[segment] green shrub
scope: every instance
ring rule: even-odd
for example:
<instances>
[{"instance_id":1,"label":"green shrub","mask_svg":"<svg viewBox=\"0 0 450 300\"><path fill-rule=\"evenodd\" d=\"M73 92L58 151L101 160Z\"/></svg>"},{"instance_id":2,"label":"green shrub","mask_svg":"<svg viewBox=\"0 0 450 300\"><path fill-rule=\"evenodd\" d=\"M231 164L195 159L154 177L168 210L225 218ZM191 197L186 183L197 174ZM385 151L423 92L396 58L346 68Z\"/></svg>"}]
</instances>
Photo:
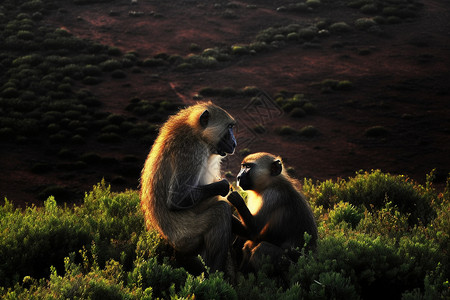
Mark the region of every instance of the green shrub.
<instances>
[{"instance_id":1,"label":"green shrub","mask_svg":"<svg viewBox=\"0 0 450 300\"><path fill-rule=\"evenodd\" d=\"M350 90L353 88L353 84L351 81L347 80L342 80L342 81L331 79L326 79L321 82L321 88L322 92L326 92L325 93L334 91L335 90Z\"/></svg>"},{"instance_id":2,"label":"green shrub","mask_svg":"<svg viewBox=\"0 0 450 300\"><path fill-rule=\"evenodd\" d=\"M105 61L100 64L100 68L101 67L103 71L108 71L106 72L117 70L115 69L119 69L122 67L122 63L119 61L114 59L110 59L110 60Z\"/></svg>"},{"instance_id":3,"label":"green shrub","mask_svg":"<svg viewBox=\"0 0 450 300\"><path fill-rule=\"evenodd\" d=\"M309 114L313 114L317 112L317 108L316 105L315 105L310 102L306 102L303 106L303 110Z\"/></svg>"},{"instance_id":4,"label":"green shrub","mask_svg":"<svg viewBox=\"0 0 450 300\"><path fill-rule=\"evenodd\" d=\"M351 81L347 80L342 80L344 81L339 81L336 86L336 90L351 90L353 87L353 83Z\"/></svg>"},{"instance_id":5,"label":"green shrub","mask_svg":"<svg viewBox=\"0 0 450 300\"><path fill-rule=\"evenodd\" d=\"M202 53L202 56L210 56L217 57L219 54L220 53L218 48L206 48L208 49L204 49Z\"/></svg>"},{"instance_id":6,"label":"green shrub","mask_svg":"<svg viewBox=\"0 0 450 300\"><path fill-rule=\"evenodd\" d=\"M306 114L306 113L304 109L298 107L294 107L296 108L293 108L291 112L290 111L289 116L296 118L301 118L307 115Z\"/></svg>"},{"instance_id":7,"label":"green shrub","mask_svg":"<svg viewBox=\"0 0 450 300\"><path fill-rule=\"evenodd\" d=\"M299 134L302 136L310 138L314 137L319 135L319 130L315 127L311 125L309 125L300 129Z\"/></svg>"},{"instance_id":8,"label":"green shrub","mask_svg":"<svg viewBox=\"0 0 450 300\"><path fill-rule=\"evenodd\" d=\"M50 265L61 266L63 257L71 252L80 249L83 244L88 243L89 233L77 219L76 215L70 215L65 211L57 207L54 198L46 200L44 209L38 209L35 207L29 207L23 214L19 209L15 210L7 203L1 208L2 222L0 222L2 234L2 242L0 249L2 263L0 273L4 275L0 277L0 284L3 286L11 285L26 275L38 278L49 275Z\"/></svg>"},{"instance_id":9,"label":"green shrub","mask_svg":"<svg viewBox=\"0 0 450 300\"><path fill-rule=\"evenodd\" d=\"M395 16L388 16L386 20L388 24L396 24L401 23L401 19L399 17Z\"/></svg>"},{"instance_id":10,"label":"green shrub","mask_svg":"<svg viewBox=\"0 0 450 300\"><path fill-rule=\"evenodd\" d=\"M315 37L317 33L317 29L315 28L303 28L305 29L300 29L298 32L299 37L305 40L311 40Z\"/></svg>"},{"instance_id":11,"label":"green shrub","mask_svg":"<svg viewBox=\"0 0 450 300\"><path fill-rule=\"evenodd\" d=\"M2 97L9 98L14 98L19 96L19 93L16 88L10 87L9 87L5 89L1 92Z\"/></svg>"},{"instance_id":12,"label":"green shrub","mask_svg":"<svg viewBox=\"0 0 450 300\"><path fill-rule=\"evenodd\" d=\"M378 7L377 5L373 3L368 3L370 4L363 5L360 9L361 12L365 14L376 14L378 11Z\"/></svg>"},{"instance_id":13,"label":"green shrub","mask_svg":"<svg viewBox=\"0 0 450 300\"><path fill-rule=\"evenodd\" d=\"M347 23L343 22L338 22L334 23L329 26L329 30L332 32L340 33L344 33L350 31L351 31L352 28Z\"/></svg>"},{"instance_id":14,"label":"green shrub","mask_svg":"<svg viewBox=\"0 0 450 300\"><path fill-rule=\"evenodd\" d=\"M261 91L258 87L254 86L247 86L240 90L240 94L243 94L241 95L251 97L253 96L257 96Z\"/></svg>"},{"instance_id":15,"label":"green shrub","mask_svg":"<svg viewBox=\"0 0 450 300\"><path fill-rule=\"evenodd\" d=\"M349 1L347 4L348 7L355 8L359 8L366 4L371 3L371 1L369 0L352 0L354 1Z\"/></svg>"},{"instance_id":16,"label":"green shrub","mask_svg":"<svg viewBox=\"0 0 450 300\"><path fill-rule=\"evenodd\" d=\"M120 70L114 70L111 75L112 78L121 79L126 78L127 76L127 75L124 71Z\"/></svg>"},{"instance_id":17,"label":"green shrub","mask_svg":"<svg viewBox=\"0 0 450 300\"><path fill-rule=\"evenodd\" d=\"M348 223L352 228L356 228L356 227L364 216L361 211L351 204L347 202L340 202L335 205L333 210L329 214L329 219L332 225L337 225L343 222Z\"/></svg>"},{"instance_id":18,"label":"green shrub","mask_svg":"<svg viewBox=\"0 0 450 300\"><path fill-rule=\"evenodd\" d=\"M114 56L118 56L122 55L122 51L117 47L109 47L107 51L108 55Z\"/></svg>"},{"instance_id":19,"label":"green shrub","mask_svg":"<svg viewBox=\"0 0 450 300\"><path fill-rule=\"evenodd\" d=\"M388 135L389 134L389 130L386 127L382 126L373 126L365 130L364 134L365 136L375 138L380 137L384 137Z\"/></svg>"},{"instance_id":20,"label":"green shrub","mask_svg":"<svg viewBox=\"0 0 450 300\"><path fill-rule=\"evenodd\" d=\"M185 71L193 69L193 65L189 63L183 63L179 64L176 68L177 71Z\"/></svg>"},{"instance_id":21,"label":"green shrub","mask_svg":"<svg viewBox=\"0 0 450 300\"><path fill-rule=\"evenodd\" d=\"M102 69L101 71L100 67L93 65L86 65L83 69L82 71L85 76L101 76L102 74Z\"/></svg>"},{"instance_id":22,"label":"green shrub","mask_svg":"<svg viewBox=\"0 0 450 300\"><path fill-rule=\"evenodd\" d=\"M280 135L285 136L293 135L297 135L300 133L297 130L291 127L286 125L287 126L283 126L275 128L275 132Z\"/></svg>"},{"instance_id":23,"label":"green shrub","mask_svg":"<svg viewBox=\"0 0 450 300\"><path fill-rule=\"evenodd\" d=\"M212 56L208 56L198 55L191 54L186 57L185 61L193 67L202 68L207 68L214 67L218 65L218 62L216 58Z\"/></svg>"},{"instance_id":24,"label":"green shrub","mask_svg":"<svg viewBox=\"0 0 450 300\"><path fill-rule=\"evenodd\" d=\"M300 37L299 33L295 32L292 32L290 33L286 36L287 40L292 41L298 41Z\"/></svg>"},{"instance_id":25,"label":"green shrub","mask_svg":"<svg viewBox=\"0 0 450 300\"><path fill-rule=\"evenodd\" d=\"M83 78L82 82L87 85L94 85L98 84L102 82L102 79L99 77L91 76L87 76Z\"/></svg>"},{"instance_id":26,"label":"green shrub","mask_svg":"<svg viewBox=\"0 0 450 300\"><path fill-rule=\"evenodd\" d=\"M434 217L435 213L431 206L432 199L426 191L422 191L418 189L413 185L409 183L409 179L405 176L396 176L382 173L379 169L371 172L359 173L348 181L342 180L338 182L334 183L330 181L326 181L315 187L310 181L308 184L310 191L317 202L316 205L329 208L341 201L348 202L357 206L364 205L368 210L381 209L389 202L396 206L401 213L409 214L408 222L415 224L422 222L427 223Z\"/></svg>"},{"instance_id":27,"label":"green shrub","mask_svg":"<svg viewBox=\"0 0 450 300\"><path fill-rule=\"evenodd\" d=\"M249 47L250 51L261 52L263 52L269 50L270 47L269 46L266 42L262 41L263 42L257 41L259 42L254 42L249 44Z\"/></svg>"},{"instance_id":28,"label":"green shrub","mask_svg":"<svg viewBox=\"0 0 450 300\"><path fill-rule=\"evenodd\" d=\"M362 30L366 30L376 25L377 23L371 18L360 18L355 21L355 27L358 29Z\"/></svg>"},{"instance_id":29,"label":"green shrub","mask_svg":"<svg viewBox=\"0 0 450 300\"><path fill-rule=\"evenodd\" d=\"M219 90L211 87L206 87L199 90L199 95L206 97L208 97L217 96L220 92Z\"/></svg>"},{"instance_id":30,"label":"green shrub","mask_svg":"<svg viewBox=\"0 0 450 300\"><path fill-rule=\"evenodd\" d=\"M24 30L22 30L17 32L17 36L19 39L26 40L32 40L34 38L34 34L32 32Z\"/></svg>"},{"instance_id":31,"label":"green shrub","mask_svg":"<svg viewBox=\"0 0 450 300\"><path fill-rule=\"evenodd\" d=\"M263 125L260 124L255 126L254 125L253 130L258 134L263 134L265 133L267 129Z\"/></svg>"},{"instance_id":32,"label":"green shrub","mask_svg":"<svg viewBox=\"0 0 450 300\"><path fill-rule=\"evenodd\" d=\"M247 46L241 45L233 45L231 48L231 53L235 55L244 55L249 54L249 50Z\"/></svg>"},{"instance_id":33,"label":"green shrub","mask_svg":"<svg viewBox=\"0 0 450 300\"><path fill-rule=\"evenodd\" d=\"M33 1L28 1L23 3L20 7L22 10L29 11L36 11L41 9L44 7L44 3L40 0L31 0Z\"/></svg>"},{"instance_id":34,"label":"green shrub","mask_svg":"<svg viewBox=\"0 0 450 300\"><path fill-rule=\"evenodd\" d=\"M111 114L106 118L108 122L112 124L119 125L125 121L125 117L121 115L115 114Z\"/></svg>"},{"instance_id":35,"label":"green shrub","mask_svg":"<svg viewBox=\"0 0 450 300\"><path fill-rule=\"evenodd\" d=\"M319 0L308 0L304 3L309 7L311 7L316 8L320 6L321 5L321 1Z\"/></svg>"},{"instance_id":36,"label":"green shrub","mask_svg":"<svg viewBox=\"0 0 450 300\"><path fill-rule=\"evenodd\" d=\"M198 276L196 277L192 276L188 276L185 284L182 288L179 294L181 298L186 298L194 295L200 299L222 299L226 300L231 299L238 299L237 294L232 285L225 280L222 273L214 273L209 276L205 278L204 275Z\"/></svg>"},{"instance_id":37,"label":"green shrub","mask_svg":"<svg viewBox=\"0 0 450 300\"><path fill-rule=\"evenodd\" d=\"M7 199L0 209L0 296L7 299L89 298L94 299L151 299L155 298L188 299L373 299L388 298L401 299L445 299L449 297L450 260L448 250L450 246L450 179L442 192L437 192L431 185L433 173L427 176L427 185L421 186L404 177L374 171L359 174L347 180L317 182L313 185L311 180L304 180L303 191L309 198L317 220L319 238L316 252L302 252L297 261L278 264L267 263L260 271L243 275L239 273L231 281L221 273L211 273L194 276L178 267L172 256L173 250L156 232L145 230L138 192L112 193L104 181L84 196L84 202L76 207L58 206L54 198L49 198L41 208L29 207L23 210L15 209ZM428 203L435 213L430 214L430 223L418 222L412 227L410 216L427 210L423 203ZM108 165L119 163L108 158ZM96 157L95 153L81 156Z\"/></svg>"},{"instance_id":38,"label":"green shrub","mask_svg":"<svg viewBox=\"0 0 450 300\"><path fill-rule=\"evenodd\" d=\"M168 291L170 290L178 292L184 285L188 276L186 272L182 269L177 269L168 264L167 260L160 264L155 256L148 259L149 260L140 259L136 261L133 271L128 274L128 279L129 285L135 284L139 286L143 289L151 288L154 297L168 298L169 296Z\"/></svg>"},{"instance_id":39,"label":"green shrub","mask_svg":"<svg viewBox=\"0 0 450 300\"><path fill-rule=\"evenodd\" d=\"M157 67L166 65L167 63L166 61L160 58L148 58L143 61L143 66L146 67Z\"/></svg>"}]
</instances>

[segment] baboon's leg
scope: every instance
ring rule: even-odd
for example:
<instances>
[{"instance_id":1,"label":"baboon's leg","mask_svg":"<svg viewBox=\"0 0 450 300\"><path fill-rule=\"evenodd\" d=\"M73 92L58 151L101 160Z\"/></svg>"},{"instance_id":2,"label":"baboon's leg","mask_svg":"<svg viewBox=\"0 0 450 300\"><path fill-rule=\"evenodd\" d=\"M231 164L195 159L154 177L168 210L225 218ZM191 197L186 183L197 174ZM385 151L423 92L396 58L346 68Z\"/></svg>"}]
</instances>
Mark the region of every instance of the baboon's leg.
<instances>
[{"instance_id":1,"label":"baboon's leg","mask_svg":"<svg viewBox=\"0 0 450 300\"><path fill-rule=\"evenodd\" d=\"M242 249L242 258L241 263L239 269L244 272L248 272L252 270L251 269L249 265L249 263L251 256L251 251L254 246L254 243L250 240L246 242L245 243Z\"/></svg>"},{"instance_id":2,"label":"baboon's leg","mask_svg":"<svg viewBox=\"0 0 450 300\"><path fill-rule=\"evenodd\" d=\"M205 250L204 259L207 266L213 271L219 270L224 271L225 265L231 244L231 208L227 202L223 201L219 201L212 206L209 210L204 213L210 213L210 229L204 234Z\"/></svg>"},{"instance_id":3,"label":"baboon's leg","mask_svg":"<svg viewBox=\"0 0 450 300\"><path fill-rule=\"evenodd\" d=\"M250 239L250 235L247 229L241 222L241 221L234 216L232 216L232 221L231 219L232 227L232 233L240 237L242 237L246 239Z\"/></svg>"},{"instance_id":4,"label":"baboon's leg","mask_svg":"<svg viewBox=\"0 0 450 300\"><path fill-rule=\"evenodd\" d=\"M261 268L264 263L269 257L270 261L275 263L280 261L281 257L283 253L283 249L275 245L268 242L261 242L255 247L251 251L251 256L249 262L252 267L257 270Z\"/></svg>"}]
</instances>

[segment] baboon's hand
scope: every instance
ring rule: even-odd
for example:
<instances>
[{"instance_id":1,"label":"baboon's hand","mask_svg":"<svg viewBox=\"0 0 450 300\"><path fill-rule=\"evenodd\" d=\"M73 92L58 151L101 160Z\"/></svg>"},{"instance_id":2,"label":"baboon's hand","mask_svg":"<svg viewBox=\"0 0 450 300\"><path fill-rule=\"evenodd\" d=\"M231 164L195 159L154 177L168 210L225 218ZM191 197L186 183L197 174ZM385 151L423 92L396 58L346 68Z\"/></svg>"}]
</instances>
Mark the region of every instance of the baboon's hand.
<instances>
[{"instance_id":1,"label":"baboon's hand","mask_svg":"<svg viewBox=\"0 0 450 300\"><path fill-rule=\"evenodd\" d=\"M222 179L222 180L218 182L219 186L219 195L225 197L230 191L230 184L227 179Z\"/></svg>"},{"instance_id":2,"label":"baboon's hand","mask_svg":"<svg viewBox=\"0 0 450 300\"><path fill-rule=\"evenodd\" d=\"M246 206L245 202L238 192L234 191L227 197L227 198L230 203L237 208L243 207Z\"/></svg>"}]
</instances>

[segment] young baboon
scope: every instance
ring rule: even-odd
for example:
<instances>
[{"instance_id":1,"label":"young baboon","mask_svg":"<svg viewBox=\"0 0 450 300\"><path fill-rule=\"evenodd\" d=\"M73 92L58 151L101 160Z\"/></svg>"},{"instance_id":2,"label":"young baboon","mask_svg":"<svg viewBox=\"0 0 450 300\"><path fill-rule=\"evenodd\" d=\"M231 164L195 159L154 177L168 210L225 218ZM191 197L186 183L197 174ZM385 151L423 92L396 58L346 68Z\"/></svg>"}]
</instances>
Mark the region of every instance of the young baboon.
<instances>
[{"instance_id":1,"label":"young baboon","mask_svg":"<svg viewBox=\"0 0 450 300\"><path fill-rule=\"evenodd\" d=\"M220 180L220 162L222 157L233 153L236 146L236 142L233 132L235 121L226 111L210 102L197 104L181 110L175 115L171 116L161 128L158 136L154 143L143 168L141 179L141 204L148 228L155 228L174 248L178 253L195 256L199 253L203 257L205 264L213 270L223 270L229 251L231 235L231 206L218 195L225 197L230 192L230 185L226 179Z\"/></svg>"},{"instance_id":2,"label":"young baboon","mask_svg":"<svg viewBox=\"0 0 450 300\"><path fill-rule=\"evenodd\" d=\"M298 247L302 248L305 244L304 233L308 233L312 237L308 244L308 249L314 249L318 235L315 220L311 209L304 196L298 189L298 182L289 176L284 169L280 158L268 153L256 153L247 156L242 162L242 166L237 178L237 185L248 192L248 208L238 192L232 192L227 199L237 208L246 231L244 238L248 239L243 248L243 259L241 267L245 268L249 267L258 268L264 255L268 255L275 259L280 258L284 251Z\"/></svg>"}]
</instances>

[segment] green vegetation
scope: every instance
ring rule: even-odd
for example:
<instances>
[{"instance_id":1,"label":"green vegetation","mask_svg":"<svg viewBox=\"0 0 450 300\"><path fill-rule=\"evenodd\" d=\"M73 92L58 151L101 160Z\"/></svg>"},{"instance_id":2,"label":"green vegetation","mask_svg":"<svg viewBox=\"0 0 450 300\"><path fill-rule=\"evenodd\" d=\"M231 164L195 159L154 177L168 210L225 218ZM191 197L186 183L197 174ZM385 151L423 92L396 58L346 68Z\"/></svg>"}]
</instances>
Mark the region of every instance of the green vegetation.
<instances>
[{"instance_id":1,"label":"green vegetation","mask_svg":"<svg viewBox=\"0 0 450 300\"><path fill-rule=\"evenodd\" d=\"M406 177L387 174L377 171L361 172L346 180L315 182L304 179L303 190L309 200L317 220L320 236L316 253L304 253L297 261L283 267L268 264L257 273L239 274L232 283L220 273L193 276L177 265L170 248L155 232L145 230L137 192L112 193L103 181L86 195L82 204L76 207L58 206L51 196L41 208L29 207L24 210L16 209L8 200L0 209L0 295L6 299L79 298L149 299L158 298L243 299L289 298L302 299L353 299L364 298L444 299L450 297L450 254L450 181L441 193L432 187L433 172L428 176L426 186L418 185Z\"/></svg>"},{"instance_id":2,"label":"green vegetation","mask_svg":"<svg viewBox=\"0 0 450 300\"><path fill-rule=\"evenodd\" d=\"M218 88L206 87L199 90L198 94L202 97L220 97L229 98L238 96L241 97L252 97L256 96L261 92L259 88L252 86L248 86L240 89L235 89L230 87Z\"/></svg>"},{"instance_id":3,"label":"green vegetation","mask_svg":"<svg viewBox=\"0 0 450 300\"><path fill-rule=\"evenodd\" d=\"M283 136L299 136L308 138L312 138L317 136L320 134L319 130L315 127L311 125L308 125L303 127L299 130L293 128L285 125L286 126L282 126L275 128L275 132L280 135Z\"/></svg>"},{"instance_id":4,"label":"green vegetation","mask_svg":"<svg viewBox=\"0 0 450 300\"><path fill-rule=\"evenodd\" d=\"M136 180L139 175L140 162L129 163L119 162L122 166L102 164L103 171L81 159L83 153L89 153L89 149L98 148L100 154L112 145L122 145L129 142L150 145L155 137L155 127L146 122L160 122L177 108L179 104L166 101L140 100L128 116L112 114L102 109L102 102L93 92L96 86L112 80L117 81L127 77L129 72L140 72L139 67L156 67L168 65L172 58L167 55L159 54L152 58L142 61L136 52L123 53L120 49L77 37L63 28L52 28L46 20L47 16L57 12L58 6L54 0L11 1L7 0L0 3L0 64L2 71L0 75L0 143L10 146L26 144L31 148L39 148L41 153L48 153L37 161L24 159L25 168L34 173L52 177L57 173L64 173L64 178L69 179L80 171L95 175L99 178L107 173L113 178L119 178L125 170L135 170L134 173L127 171L128 180ZM35 191L39 199L45 200L55 187L33 185L27 188ZM80 153L79 157L72 157L69 163L64 155L59 155L62 149L67 149L74 153ZM99 154L99 162L106 158ZM57 194L63 194L61 187ZM67 201L74 200L74 194ZM116 149L114 155L120 155ZM88 0L85 4L95 2Z\"/></svg>"},{"instance_id":5,"label":"green vegetation","mask_svg":"<svg viewBox=\"0 0 450 300\"><path fill-rule=\"evenodd\" d=\"M375 138L384 137L388 135L389 134L389 130L386 127L378 125L379 126L373 126L369 128L366 129L364 133L365 136Z\"/></svg>"},{"instance_id":6,"label":"green vegetation","mask_svg":"<svg viewBox=\"0 0 450 300\"><path fill-rule=\"evenodd\" d=\"M311 115L317 112L316 105L311 102L304 94L298 94L290 95L285 92L279 92L275 97L275 102L281 107L283 111L287 113L292 117L297 118L301 118L307 115Z\"/></svg>"},{"instance_id":7,"label":"green vegetation","mask_svg":"<svg viewBox=\"0 0 450 300\"><path fill-rule=\"evenodd\" d=\"M341 81L333 79L324 79L319 85L323 93L329 93L335 91L341 91L350 90L354 87L352 82L348 80L341 80Z\"/></svg>"}]
</instances>

